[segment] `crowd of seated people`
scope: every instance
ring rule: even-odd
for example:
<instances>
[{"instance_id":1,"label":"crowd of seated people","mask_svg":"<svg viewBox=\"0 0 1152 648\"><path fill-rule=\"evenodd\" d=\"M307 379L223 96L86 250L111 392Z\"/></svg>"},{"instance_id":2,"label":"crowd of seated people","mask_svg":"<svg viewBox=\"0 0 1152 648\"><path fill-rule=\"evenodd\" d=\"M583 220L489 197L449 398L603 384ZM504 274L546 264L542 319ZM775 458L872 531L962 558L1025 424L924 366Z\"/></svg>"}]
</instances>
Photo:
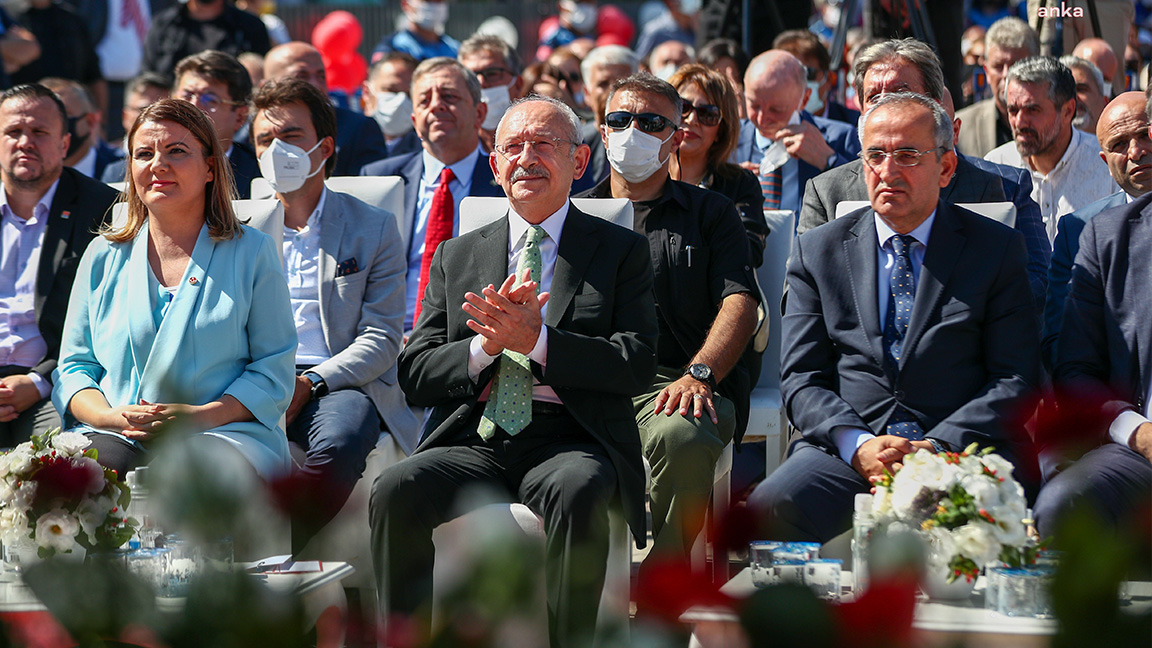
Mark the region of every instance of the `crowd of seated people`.
<instances>
[{"instance_id":1,"label":"crowd of seated people","mask_svg":"<svg viewBox=\"0 0 1152 648\"><path fill-rule=\"evenodd\" d=\"M446 35L447 1L402 0L403 26L380 42L351 111L330 101L323 53L304 41L270 44L261 21L222 0L193 0L158 11L152 30L134 27L150 3L127 0L85 51L131 42L135 71L102 65L59 77L54 56L33 67L49 17L80 30L90 15L33 3L30 32L9 21L0 48L12 75L0 103L0 447L59 426L88 434L103 463L122 475L149 461L167 425L181 425L215 452L238 454L265 481L294 475L287 498L293 552L299 552L337 515L360 480L371 479L368 518L381 618L424 622L432 593L433 529L465 512L459 493L482 482L543 518L551 644L577 646L594 626L607 555L609 508L622 507L636 545L653 544L639 574L689 564L692 545L703 529L717 463L730 445L761 461L747 487L747 506L774 539L828 542L850 528L853 498L908 454L990 446L1014 463L1043 535L1054 535L1067 512L1088 505L1117 527L1152 493L1151 301L1144 293L1152 266L1152 105L1140 90L1126 92L1108 41L1091 38L1064 59L1045 55L1035 29L1016 17L1000 18L980 37L989 88L963 108L935 49L913 38L868 41L852 49L851 69L833 69L829 46L814 30L782 31L768 50L748 54L727 38L697 45L690 3L668 1L635 50L619 15L591 2L562 0L535 53L486 31L458 41ZM781 466L765 468L752 425L756 385L777 384L792 436ZM1020 412L1038 401L1096 412L1073 454ZM396 187L395 214L328 180ZM757 269L786 264L785 300L765 304ZM752 348L758 315L779 313L779 348ZM631 231L595 217L599 208L572 198L629 205ZM499 219L475 225L465 198L503 199ZM403 458L377 474L365 471L379 443L393 443ZM790 259L765 257L769 236L791 240ZM980 202L1010 205L1006 224L974 211ZM790 211L796 224L770 231L765 210ZM764 356L779 360L780 375L763 376ZM248 215L250 196L270 201Z\"/></svg>"}]
</instances>

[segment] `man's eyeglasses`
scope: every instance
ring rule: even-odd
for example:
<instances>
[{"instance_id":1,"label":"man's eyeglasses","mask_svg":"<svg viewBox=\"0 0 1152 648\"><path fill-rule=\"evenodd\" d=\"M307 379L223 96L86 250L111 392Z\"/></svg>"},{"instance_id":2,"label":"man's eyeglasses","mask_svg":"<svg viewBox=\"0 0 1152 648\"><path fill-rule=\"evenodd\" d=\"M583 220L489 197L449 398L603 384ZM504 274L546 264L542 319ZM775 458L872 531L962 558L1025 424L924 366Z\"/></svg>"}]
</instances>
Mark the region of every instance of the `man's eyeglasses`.
<instances>
[{"instance_id":1,"label":"man's eyeglasses","mask_svg":"<svg viewBox=\"0 0 1152 648\"><path fill-rule=\"evenodd\" d=\"M498 82L510 76L514 76L512 71L504 67L494 66L477 71L476 74L483 82L488 83Z\"/></svg>"},{"instance_id":2,"label":"man's eyeglasses","mask_svg":"<svg viewBox=\"0 0 1152 648\"><path fill-rule=\"evenodd\" d=\"M222 99L214 94L210 93L199 94L190 92L184 92L177 95L176 98L186 101L195 105L205 112L210 114L214 114L224 106L235 106L242 105L242 102L230 101Z\"/></svg>"},{"instance_id":3,"label":"man's eyeglasses","mask_svg":"<svg viewBox=\"0 0 1152 648\"><path fill-rule=\"evenodd\" d=\"M558 146L562 144L578 145L578 143L561 139L543 139L541 140L533 140L515 141L494 146L495 151L509 161L513 161L519 157L530 147L534 150L537 156L544 157L549 157L555 153Z\"/></svg>"},{"instance_id":4,"label":"man's eyeglasses","mask_svg":"<svg viewBox=\"0 0 1152 648\"><path fill-rule=\"evenodd\" d=\"M682 98L683 105L682 114L682 120L687 118L695 111L699 122L703 125L709 127L718 125L721 120L721 111L719 106L712 104L706 104L694 105L687 100Z\"/></svg>"},{"instance_id":5,"label":"man's eyeglasses","mask_svg":"<svg viewBox=\"0 0 1152 648\"><path fill-rule=\"evenodd\" d=\"M614 130L625 130L634 120L638 129L646 133L657 133L662 131L666 128L677 128L678 126L669 119L661 115L653 113L644 113L636 114L625 111L615 111L605 115L605 122L608 127Z\"/></svg>"},{"instance_id":6,"label":"man's eyeglasses","mask_svg":"<svg viewBox=\"0 0 1152 648\"><path fill-rule=\"evenodd\" d=\"M945 147L936 147L921 151L909 148L898 149L891 152L873 149L862 152L860 156L867 165L874 169L882 164L886 158L890 158L897 166L906 167L914 167L919 165L923 155L937 151L946 151Z\"/></svg>"}]
</instances>

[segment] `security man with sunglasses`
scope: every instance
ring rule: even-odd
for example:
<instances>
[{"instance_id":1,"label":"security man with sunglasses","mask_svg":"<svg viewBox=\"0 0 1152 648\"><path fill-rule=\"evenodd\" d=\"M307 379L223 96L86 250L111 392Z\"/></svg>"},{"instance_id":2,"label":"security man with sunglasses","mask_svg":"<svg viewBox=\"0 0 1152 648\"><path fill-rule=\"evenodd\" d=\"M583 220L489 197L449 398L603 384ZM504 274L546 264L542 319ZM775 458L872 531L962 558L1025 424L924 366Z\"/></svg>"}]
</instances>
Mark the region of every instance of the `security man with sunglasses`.
<instances>
[{"instance_id":1,"label":"security man with sunglasses","mask_svg":"<svg viewBox=\"0 0 1152 648\"><path fill-rule=\"evenodd\" d=\"M611 169L610 177L582 195L601 198L629 198L634 206L634 230L648 238L655 275L654 291L660 335L657 350L658 372L652 390L633 399L643 452L652 469L650 492L654 545L641 569L671 561L687 563L690 549L703 524L716 463L724 448L747 423L751 385L745 368L736 364L754 331L758 301L745 230L734 204L726 196L670 179L667 162L684 137L679 127L683 101L671 84L642 72L614 82L609 93L602 136Z\"/></svg>"}]
</instances>

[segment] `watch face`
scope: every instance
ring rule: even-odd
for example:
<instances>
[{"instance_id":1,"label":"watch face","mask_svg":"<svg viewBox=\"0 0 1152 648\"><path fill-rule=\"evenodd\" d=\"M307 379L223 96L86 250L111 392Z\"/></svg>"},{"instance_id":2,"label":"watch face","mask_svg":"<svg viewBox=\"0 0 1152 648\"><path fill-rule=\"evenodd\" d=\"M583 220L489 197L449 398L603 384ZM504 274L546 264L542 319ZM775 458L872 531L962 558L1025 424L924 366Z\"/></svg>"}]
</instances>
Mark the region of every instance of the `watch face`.
<instances>
[{"instance_id":1,"label":"watch face","mask_svg":"<svg viewBox=\"0 0 1152 648\"><path fill-rule=\"evenodd\" d=\"M710 368L702 364L696 364L691 366L689 370L692 377L699 380L707 380L711 375Z\"/></svg>"}]
</instances>

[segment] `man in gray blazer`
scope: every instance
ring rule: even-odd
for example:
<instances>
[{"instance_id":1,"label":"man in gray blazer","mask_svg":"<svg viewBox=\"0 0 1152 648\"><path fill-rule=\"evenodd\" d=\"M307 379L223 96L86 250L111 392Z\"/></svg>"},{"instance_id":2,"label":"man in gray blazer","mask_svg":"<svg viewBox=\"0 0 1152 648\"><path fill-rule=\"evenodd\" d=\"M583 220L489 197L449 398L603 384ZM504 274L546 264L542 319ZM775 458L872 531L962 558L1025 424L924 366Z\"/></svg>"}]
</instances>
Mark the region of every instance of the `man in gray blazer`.
<instances>
[{"instance_id":1,"label":"man in gray blazer","mask_svg":"<svg viewBox=\"0 0 1152 648\"><path fill-rule=\"evenodd\" d=\"M826 542L849 528L854 495L870 490L869 478L881 475L913 451L958 451L973 443L993 447L1012 461L1015 431L1005 423L1039 380L1039 338L1025 269L1026 257L1022 235L1001 224L939 200L939 190L947 185L956 163L948 117L935 100L910 92L882 96L863 117L863 146L870 208L860 209L798 238L787 270L788 300L782 320L782 394L788 417L803 437L792 445L788 459L753 492L748 504L768 517L772 538Z\"/></svg>"},{"instance_id":2,"label":"man in gray blazer","mask_svg":"<svg viewBox=\"0 0 1152 648\"><path fill-rule=\"evenodd\" d=\"M326 190L323 179L332 168L337 123L327 96L306 82L292 78L266 83L253 99L252 135L265 174L284 207L283 218L251 223L279 242L299 337L296 388L287 413L287 438L306 450L306 460L290 493L293 551L297 551L338 512L365 468L366 457L379 440L381 420L405 453L414 450L418 425L396 383L396 359L401 343L404 302L404 256L394 216L347 195Z\"/></svg>"},{"instance_id":3,"label":"man in gray blazer","mask_svg":"<svg viewBox=\"0 0 1152 648\"><path fill-rule=\"evenodd\" d=\"M1022 170L958 154L956 170L947 186L940 190L940 199L951 204L1011 201L1017 207L1016 229L1024 235L1029 257L1028 271L1034 297L1038 307L1042 307L1046 288L1050 249L1038 205L1031 197L1031 176ZM885 93L901 90L923 94L940 102L950 117L954 116L951 98L945 87L937 56L926 44L910 39L881 42L868 48L857 57L854 64L859 95L866 109ZM837 204L844 201L862 201L868 198L862 161L857 160L825 172L808 181L804 193L797 231L801 234L835 218ZM960 137L961 121L953 119L953 137Z\"/></svg>"}]
</instances>

